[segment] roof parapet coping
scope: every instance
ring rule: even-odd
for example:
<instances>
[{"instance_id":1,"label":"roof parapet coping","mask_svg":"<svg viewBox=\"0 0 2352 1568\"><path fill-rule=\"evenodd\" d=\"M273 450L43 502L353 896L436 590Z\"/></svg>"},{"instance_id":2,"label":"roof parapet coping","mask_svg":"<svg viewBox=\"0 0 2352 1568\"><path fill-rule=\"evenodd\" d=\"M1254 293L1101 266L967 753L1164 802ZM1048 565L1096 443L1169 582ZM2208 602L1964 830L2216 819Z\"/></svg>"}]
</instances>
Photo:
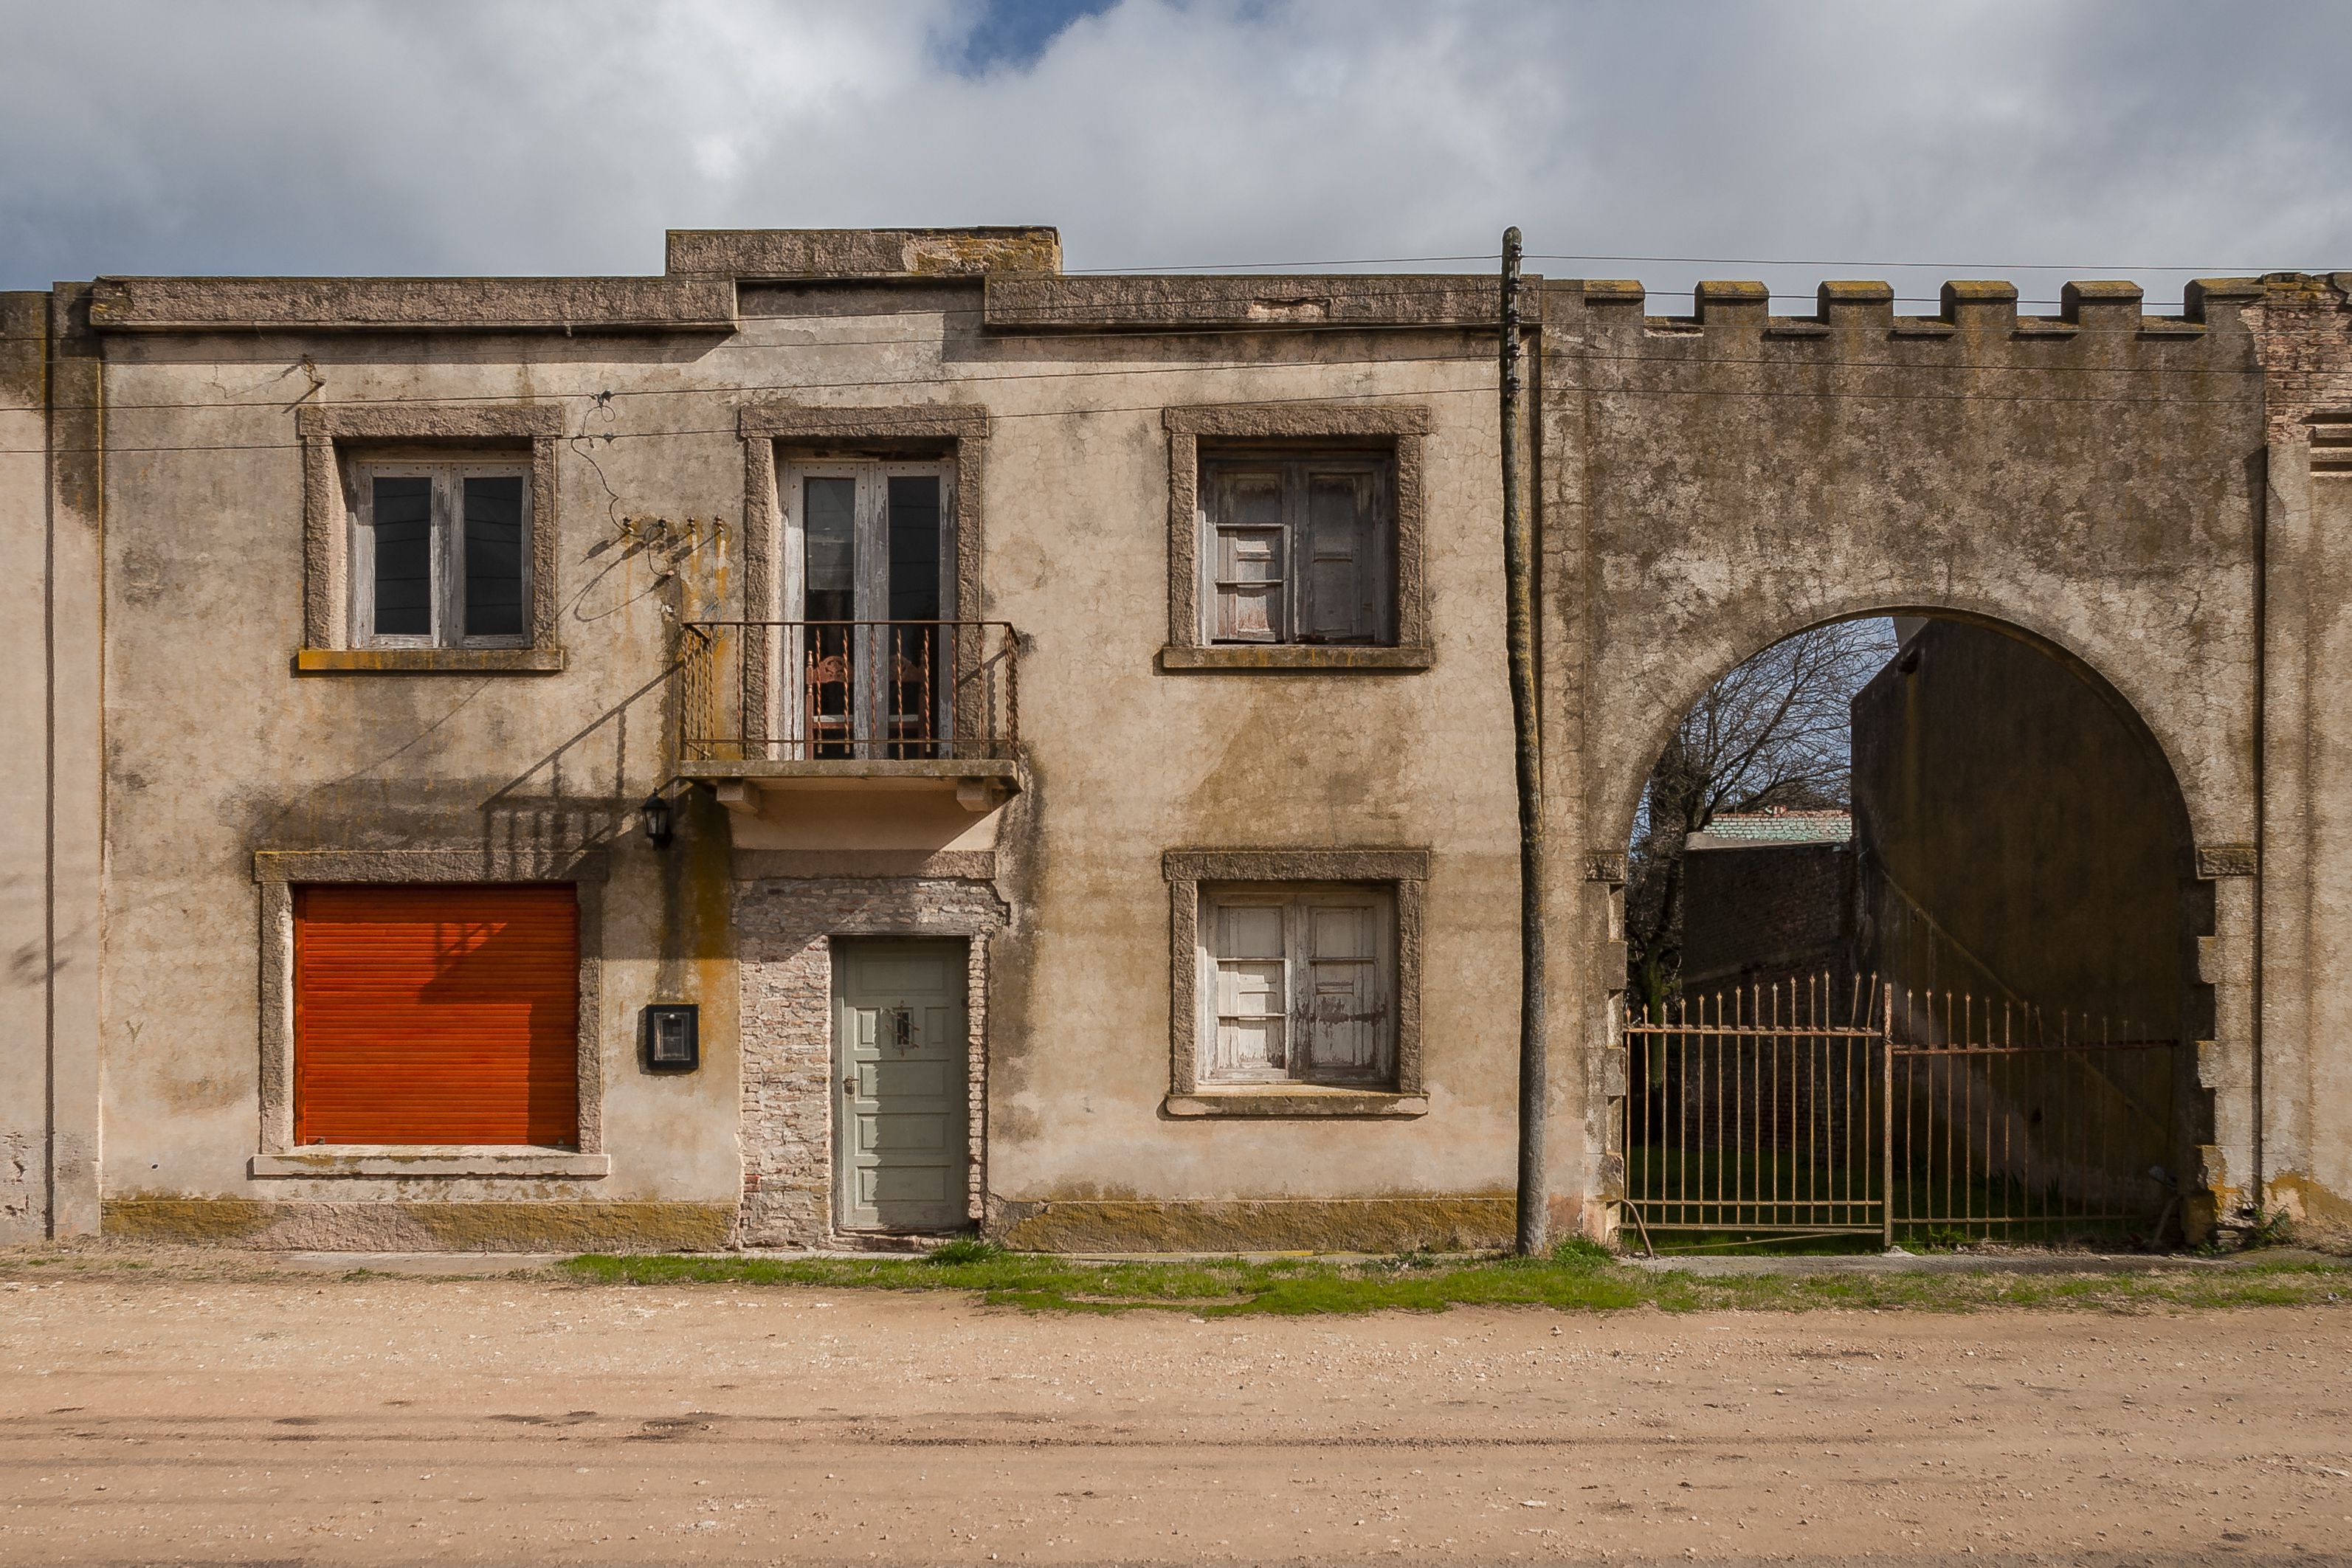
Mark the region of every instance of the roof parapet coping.
<instances>
[{"instance_id":1,"label":"roof parapet coping","mask_svg":"<svg viewBox=\"0 0 2352 1568\"><path fill-rule=\"evenodd\" d=\"M2263 274L2259 279L2231 279L2227 282L2250 284L2259 296L2284 295L2320 296L2331 293L2352 300L2352 271L2316 273L2283 271Z\"/></svg>"},{"instance_id":2,"label":"roof parapet coping","mask_svg":"<svg viewBox=\"0 0 2352 1568\"><path fill-rule=\"evenodd\" d=\"M716 230L669 230L666 237L666 272L671 277L766 281L898 279L976 277L1001 271L1059 275L1063 260L1057 229L1050 226L982 226L953 228Z\"/></svg>"},{"instance_id":3,"label":"roof parapet coping","mask_svg":"<svg viewBox=\"0 0 2352 1568\"><path fill-rule=\"evenodd\" d=\"M176 333L230 331L360 332L410 331L614 333L735 330L735 289L730 282L663 277L487 278L180 277L100 277L91 285L89 321L97 330Z\"/></svg>"},{"instance_id":4,"label":"roof parapet coping","mask_svg":"<svg viewBox=\"0 0 2352 1568\"><path fill-rule=\"evenodd\" d=\"M2262 298L2265 291L2260 279L2249 277L2213 277L2190 280L2183 288L2182 323L2209 327L2234 322L2244 307Z\"/></svg>"},{"instance_id":5,"label":"roof parapet coping","mask_svg":"<svg viewBox=\"0 0 2352 1568\"><path fill-rule=\"evenodd\" d=\"M1885 305L1891 307L1895 298L1893 286L1885 280L1824 280L1817 287L1817 299L1820 309L1825 314L1834 307Z\"/></svg>"},{"instance_id":6,"label":"roof parapet coping","mask_svg":"<svg viewBox=\"0 0 2352 1568\"><path fill-rule=\"evenodd\" d=\"M2119 326L2134 329L2139 328L2144 290L2137 284L2124 280L2069 281L2061 287L2060 320L2094 327Z\"/></svg>"},{"instance_id":7,"label":"roof parapet coping","mask_svg":"<svg viewBox=\"0 0 2352 1568\"><path fill-rule=\"evenodd\" d=\"M1479 274L1366 274L1246 276L1187 274L1070 277L995 271L985 277L983 325L991 331L1026 333L1229 329L1451 328L1496 329L1500 319L1497 280ZM1544 279L1528 275L1528 319L1540 313Z\"/></svg>"},{"instance_id":8,"label":"roof parapet coping","mask_svg":"<svg viewBox=\"0 0 2352 1568\"><path fill-rule=\"evenodd\" d=\"M1770 293L1764 282L1744 280L1704 280L1694 286L1694 317L1700 321L1761 327L1769 311Z\"/></svg>"},{"instance_id":9,"label":"roof parapet coping","mask_svg":"<svg viewBox=\"0 0 2352 1568\"><path fill-rule=\"evenodd\" d=\"M1944 283L1940 291L1940 319L1957 326L1982 327L2012 331L2016 325L2018 291L2014 284L2002 280L1953 280Z\"/></svg>"},{"instance_id":10,"label":"roof parapet coping","mask_svg":"<svg viewBox=\"0 0 2352 1568\"><path fill-rule=\"evenodd\" d=\"M1585 280L1581 285L1583 298L1588 307L1600 305L1632 306L1638 309L1645 304L1646 289L1643 284L1634 280Z\"/></svg>"},{"instance_id":11,"label":"roof parapet coping","mask_svg":"<svg viewBox=\"0 0 2352 1568\"><path fill-rule=\"evenodd\" d=\"M1817 285L1815 321L1827 328L1886 329L1892 327L1895 293L1891 284L1883 280L1825 280Z\"/></svg>"}]
</instances>

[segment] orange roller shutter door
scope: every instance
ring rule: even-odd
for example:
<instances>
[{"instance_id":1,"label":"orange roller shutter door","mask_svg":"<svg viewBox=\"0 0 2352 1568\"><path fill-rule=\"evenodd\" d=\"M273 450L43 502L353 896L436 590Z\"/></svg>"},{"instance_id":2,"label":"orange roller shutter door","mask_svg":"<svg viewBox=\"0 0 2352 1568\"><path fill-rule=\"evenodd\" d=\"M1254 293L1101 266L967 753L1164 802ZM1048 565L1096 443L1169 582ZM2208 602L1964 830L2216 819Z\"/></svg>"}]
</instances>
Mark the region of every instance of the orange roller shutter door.
<instances>
[{"instance_id":1,"label":"orange roller shutter door","mask_svg":"<svg viewBox=\"0 0 2352 1568\"><path fill-rule=\"evenodd\" d=\"M295 1136L298 1145L401 1144L573 1145L577 1141L578 915L571 884L310 886L297 889L295 910Z\"/></svg>"}]
</instances>

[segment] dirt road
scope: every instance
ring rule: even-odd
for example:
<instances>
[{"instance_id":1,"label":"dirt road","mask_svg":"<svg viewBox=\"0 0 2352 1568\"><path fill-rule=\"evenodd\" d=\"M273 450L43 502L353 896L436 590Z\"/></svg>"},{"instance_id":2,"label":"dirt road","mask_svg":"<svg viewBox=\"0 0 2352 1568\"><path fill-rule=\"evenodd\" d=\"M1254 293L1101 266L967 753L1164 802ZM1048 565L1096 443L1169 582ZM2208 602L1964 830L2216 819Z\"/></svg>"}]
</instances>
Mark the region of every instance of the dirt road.
<instances>
[{"instance_id":1,"label":"dirt road","mask_svg":"<svg viewBox=\"0 0 2352 1568\"><path fill-rule=\"evenodd\" d=\"M1256 1561L1799 1560L2191 1562L2352 1556L2352 1309L2248 1309L2210 1315L1896 1314L1559 1316L1538 1311L1208 1323L1164 1314L1030 1317L934 1296L787 1290L578 1288L541 1281L268 1279L237 1284L77 1280L0 1286L0 1563L1130 1563Z\"/></svg>"}]
</instances>

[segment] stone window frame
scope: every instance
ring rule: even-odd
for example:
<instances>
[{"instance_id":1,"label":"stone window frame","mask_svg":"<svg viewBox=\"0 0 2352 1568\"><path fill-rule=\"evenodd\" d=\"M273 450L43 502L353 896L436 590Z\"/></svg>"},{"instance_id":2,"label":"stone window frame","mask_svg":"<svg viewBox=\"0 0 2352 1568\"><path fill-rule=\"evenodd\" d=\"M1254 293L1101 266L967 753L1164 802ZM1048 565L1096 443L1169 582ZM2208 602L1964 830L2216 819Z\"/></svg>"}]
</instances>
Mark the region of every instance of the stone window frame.
<instances>
[{"instance_id":1,"label":"stone window frame","mask_svg":"<svg viewBox=\"0 0 2352 1568\"><path fill-rule=\"evenodd\" d=\"M558 644L556 447L563 433L563 412L554 405L418 403L358 406L316 405L296 411L304 492L304 643L293 667L300 674L548 674L564 668L564 652ZM352 646L350 463L371 448L430 448L432 461L465 461L478 450L485 459L528 443L530 607L526 647L361 648Z\"/></svg>"},{"instance_id":2,"label":"stone window frame","mask_svg":"<svg viewBox=\"0 0 2352 1568\"><path fill-rule=\"evenodd\" d=\"M1424 442L1433 423L1426 404L1285 403L1171 405L1161 412L1168 440L1169 638L1157 661L1162 672L1242 671L1300 672L1416 671L1434 664L1426 566ZM1394 454L1394 642L1393 645L1339 644L1210 644L1201 632L1198 517L1201 442L1375 444Z\"/></svg>"},{"instance_id":3,"label":"stone window frame","mask_svg":"<svg viewBox=\"0 0 2352 1568\"><path fill-rule=\"evenodd\" d=\"M984 521L985 458L992 419L985 405L971 403L826 406L784 402L755 403L738 412L738 435L744 447L744 620L785 619L777 601L782 583L782 497L779 489L778 446L787 444L817 451L844 445L944 457L952 463L950 514L955 545L954 606L959 619L980 619L983 603L981 580ZM764 662L753 659L745 668L742 710L746 716L766 713L772 675ZM976 644L967 657L978 659Z\"/></svg>"},{"instance_id":4,"label":"stone window frame","mask_svg":"<svg viewBox=\"0 0 2352 1568\"><path fill-rule=\"evenodd\" d=\"M1161 870L1171 894L1170 1088L1162 1111L1173 1118L1414 1118L1427 1113L1422 1046L1422 971L1425 898L1432 853L1423 848L1325 848L1321 849L1172 849L1162 853ZM1198 1075L1201 884L1225 883L1377 883L1391 889L1395 903L1396 1086L1391 1091L1302 1085L1203 1088Z\"/></svg>"},{"instance_id":5,"label":"stone window frame","mask_svg":"<svg viewBox=\"0 0 2352 1568\"><path fill-rule=\"evenodd\" d=\"M601 1010L604 891L610 859L604 851L552 852L477 848L457 851L256 851L253 875L260 889L259 1145L247 1168L253 1177L491 1177L595 1179L611 1174L602 1135L604 1074ZM503 1145L297 1146L293 1137L294 984L295 971L294 888L304 884L450 885L568 883L574 888L579 917L576 1071L579 1122L577 1150Z\"/></svg>"}]
</instances>

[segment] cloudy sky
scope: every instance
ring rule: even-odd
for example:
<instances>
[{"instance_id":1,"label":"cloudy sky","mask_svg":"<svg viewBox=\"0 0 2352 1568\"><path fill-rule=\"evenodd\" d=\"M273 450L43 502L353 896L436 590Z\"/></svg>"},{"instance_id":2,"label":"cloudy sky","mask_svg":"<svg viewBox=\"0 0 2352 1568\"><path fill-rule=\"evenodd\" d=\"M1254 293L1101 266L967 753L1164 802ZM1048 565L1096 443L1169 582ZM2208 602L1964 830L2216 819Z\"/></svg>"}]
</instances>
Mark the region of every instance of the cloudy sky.
<instances>
[{"instance_id":1,"label":"cloudy sky","mask_svg":"<svg viewBox=\"0 0 2352 1568\"><path fill-rule=\"evenodd\" d=\"M1488 256L1513 222L1552 276L1633 277L1676 291L1698 277L1760 277L1806 293L1821 276L1895 277L1903 296L1930 297L1942 276L2014 276L2029 298L2052 297L2063 276L2138 276L2161 298L2190 273L2352 267L2352 5L2333 0L2200 5L2164 0L0 0L0 288L112 273L556 273L658 271L664 227L1054 223L1072 268L1119 269Z\"/></svg>"}]
</instances>

